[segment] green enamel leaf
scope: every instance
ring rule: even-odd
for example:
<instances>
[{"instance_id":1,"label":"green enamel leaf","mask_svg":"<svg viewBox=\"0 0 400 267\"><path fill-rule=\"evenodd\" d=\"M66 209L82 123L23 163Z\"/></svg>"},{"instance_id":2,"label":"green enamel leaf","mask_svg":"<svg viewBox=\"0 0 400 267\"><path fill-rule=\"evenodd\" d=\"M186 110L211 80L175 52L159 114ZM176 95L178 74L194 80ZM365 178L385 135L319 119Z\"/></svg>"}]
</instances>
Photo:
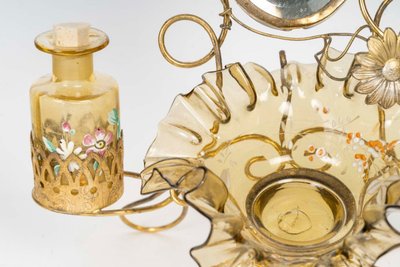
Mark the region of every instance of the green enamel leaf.
<instances>
[{"instance_id":1,"label":"green enamel leaf","mask_svg":"<svg viewBox=\"0 0 400 267\"><path fill-rule=\"evenodd\" d=\"M113 109L108 115L108 120L111 125L118 125L119 123L119 118L117 109Z\"/></svg>"},{"instance_id":2,"label":"green enamel leaf","mask_svg":"<svg viewBox=\"0 0 400 267\"><path fill-rule=\"evenodd\" d=\"M108 115L108 122L112 125L116 125L117 127L117 139L120 139L121 137L121 133L120 120L117 109L114 108Z\"/></svg>"},{"instance_id":3,"label":"green enamel leaf","mask_svg":"<svg viewBox=\"0 0 400 267\"><path fill-rule=\"evenodd\" d=\"M58 176L60 169L60 165L55 165L53 169L54 169L54 172L55 176Z\"/></svg>"},{"instance_id":4,"label":"green enamel leaf","mask_svg":"<svg viewBox=\"0 0 400 267\"><path fill-rule=\"evenodd\" d=\"M99 165L99 164L96 160L93 165L93 169L96 170L98 169Z\"/></svg>"},{"instance_id":5,"label":"green enamel leaf","mask_svg":"<svg viewBox=\"0 0 400 267\"><path fill-rule=\"evenodd\" d=\"M49 140L45 137L43 137L43 141L48 151L52 152L50 153L56 152L56 148L50 140Z\"/></svg>"},{"instance_id":6,"label":"green enamel leaf","mask_svg":"<svg viewBox=\"0 0 400 267\"><path fill-rule=\"evenodd\" d=\"M117 131L117 139L120 139L121 137L121 130L120 123L118 123L117 128L118 128Z\"/></svg>"}]
</instances>

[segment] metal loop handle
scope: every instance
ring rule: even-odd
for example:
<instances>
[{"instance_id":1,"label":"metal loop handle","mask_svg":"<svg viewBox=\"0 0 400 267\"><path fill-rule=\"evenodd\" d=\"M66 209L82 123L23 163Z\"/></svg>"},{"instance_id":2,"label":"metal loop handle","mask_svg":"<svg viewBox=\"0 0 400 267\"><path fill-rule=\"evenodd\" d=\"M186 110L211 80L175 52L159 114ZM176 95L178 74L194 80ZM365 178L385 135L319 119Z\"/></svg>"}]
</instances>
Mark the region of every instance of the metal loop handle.
<instances>
[{"instance_id":1,"label":"metal loop handle","mask_svg":"<svg viewBox=\"0 0 400 267\"><path fill-rule=\"evenodd\" d=\"M208 23L204 20L194 15L188 14L181 14L173 17L166 21L162 27L159 34L159 46L162 54L167 61L173 65L183 68L191 68L199 66L204 64L207 62L215 55L217 70L222 70L222 62L220 50L220 44L218 39L214 31ZM208 34L212 42L213 50L204 57L196 61L186 62L175 59L168 51L165 44L165 35L170 26L179 21L186 21L184 20L194 22L204 28Z\"/></svg>"},{"instance_id":2,"label":"metal loop handle","mask_svg":"<svg viewBox=\"0 0 400 267\"><path fill-rule=\"evenodd\" d=\"M115 216L119 216L122 221L127 225L132 228L139 231L144 232L152 233L166 230L172 228L180 223L186 216L188 211L188 207L187 203L183 200L179 198L179 193L174 190L170 190L168 197L158 203L146 206L142 206L158 198L166 192L155 193L149 196L126 205L119 209L115 209L107 210L101 209L93 212L81 213L78 215L85 216L102 217ZM143 226L134 223L129 220L126 216L136 214L141 214L158 210L167 206L172 203L175 203L183 208L179 216L173 221L164 225L151 227ZM140 179L140 173L124 171L124 176L136 179Z\"/></svg>"},{"instance_id":3,"label":"metal loop handle","mask_svg":"<svg viewBox=\"0 0 400 267\"><path fill-rule=\"evenodd\" d=\"M175 16L166 21L162 27L159 34L158 41L161 53L166 60L171 64L178 67L185 68L191 68L196 67L202 65L206 63L215 56L217 70L222 70L222 62L220 48L224 42L228 32L231 28L232 22L230 16L230 9L228 0L221 0L224 10L220 15L224 18L223 22L220 26L221 30L219 37L217 37L215 32L209 24L204 20L199 17L189 14L184 14ZM170 26L179 21L190 21L195 23L201 26L208 34L212 42L213 47L211 51L206 55L202 58L194 61L181 61L174 58L168 51L165 44L165 35Z\"/></svg>"},{"instance_id":4,"label":"metal loop handle","mask_svg":"<svg viewBox=\"0 0 400 267\"><path fill-rule=\"evenodd\" d=\"M170 196L163 201L153 205L143 208L136 208L157 198L163 194L163 192L153 194L143 199L136 201L125 206L121 209L126 211L131 210L141 211L146 212L157 210L162 208L174 202L183 208L178 218L171 222L167 224L160 226L155 226L151 227L139 225L131 221L124 215L119 216L122 221L128 226L138 231L150 233L154 233L170 229L174 227L180 223L186 217L188 210L187 203L179 198L179 194L174 190L170 190ZM125 176L132 177L130 178L140 179L140 173L124 171Z\"/></svg>"},{"instance_id":5,"label":"metal loop handle","mask_svg":"<svg viewBox=\"0 0 400 267\"><path fill-rule=\"evenodd\" d=\"M167 224L160 226L149 227L136 224L131 221L124 215L119 216L122 221L128 226L134 229L142 232L153 233L162 231L173 228L181 222L186 216L188 211L188 207L185 202L184 205L178 204L182 206L182 210L178 218L171 222ZM127 205L122 208L125 209L133 209L136 207L153 200L163 193L156 193L146 198ZM153 211L164 207L175 201L171 196L160 203L147 207L147 211Z\"/></svg>"}]
</instances>

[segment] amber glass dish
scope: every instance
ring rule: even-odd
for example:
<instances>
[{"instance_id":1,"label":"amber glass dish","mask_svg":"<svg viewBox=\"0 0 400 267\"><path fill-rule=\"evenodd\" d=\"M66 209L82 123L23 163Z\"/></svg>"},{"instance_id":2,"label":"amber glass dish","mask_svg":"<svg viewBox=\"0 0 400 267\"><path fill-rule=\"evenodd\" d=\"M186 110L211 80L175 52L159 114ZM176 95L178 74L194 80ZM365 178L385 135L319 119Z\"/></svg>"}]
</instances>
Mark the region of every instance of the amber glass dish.
<instances>
[{"instance_id":1,"label":"amber glass dish","mask_svg":"<svg viewBox=\"0 0 400 267\"><path fill-rule=\"evenodd\" d=\"M379 257L400 243L400 237L386 219L386 211L398 203L400 184L398 165L400 117L397 107L386 109L384 115L378 105L365 105L365 96L355 93L355 82L344 82L333 81L317 70L317 65L290 63L272 74L261 66L253 63L243 65L236 63L227 66L223 71L204 74L203 82L186 95L180 95L176 98L168 115L160 124L157 137L147 153L146 168L142 174L142 194L173 189L178 190L187 202L211 221L211 233L204 244L192 249L192 256L200 266L372 266ZM338 62L327 64L326 68L333 76L340 77L348 73L355 55L348 54ZM329 55L338 56L339 52L331 50Z\"/></svg>"}]
</instances>

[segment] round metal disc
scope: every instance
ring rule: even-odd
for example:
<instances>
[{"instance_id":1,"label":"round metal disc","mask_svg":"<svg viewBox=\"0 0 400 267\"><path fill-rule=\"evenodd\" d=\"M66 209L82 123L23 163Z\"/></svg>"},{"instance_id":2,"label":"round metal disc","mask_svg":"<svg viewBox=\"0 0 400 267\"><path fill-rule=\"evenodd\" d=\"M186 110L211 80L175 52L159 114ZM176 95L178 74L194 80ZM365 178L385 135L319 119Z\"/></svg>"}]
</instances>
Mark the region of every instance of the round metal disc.
<instances>
[{"instance_id":1,"label":"round metal disc","mask_svg":"<svg viewBox=\"0 0 400 267\"><path fill-rule=\"evenodd\" d=\"M344 2L346 0L236 0L239 5L252 17L258 21L268 26L283 30L287 30L310 27L320 22L336 11Z\"/></svg>"}]
</instances>

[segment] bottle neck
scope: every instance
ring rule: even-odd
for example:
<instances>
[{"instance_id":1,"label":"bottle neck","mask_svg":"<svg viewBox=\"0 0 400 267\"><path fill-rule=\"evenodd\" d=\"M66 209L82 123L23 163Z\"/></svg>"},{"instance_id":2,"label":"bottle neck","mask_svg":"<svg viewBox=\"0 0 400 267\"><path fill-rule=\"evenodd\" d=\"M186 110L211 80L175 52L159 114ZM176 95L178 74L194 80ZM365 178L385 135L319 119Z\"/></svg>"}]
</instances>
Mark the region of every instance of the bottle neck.
<instances>
[{"instance_id":1,"label":"bottle neck","mask_svg":"<svg viewBox=\"0 0 400 267\"><path fill-rule=\"evenodd\" d=\"M87 54L89 55L75 56L63 56L53 55L53 78L55 81L72 80L90 80L93 75L93 54Z\"/></svg>"}]
</instances>

